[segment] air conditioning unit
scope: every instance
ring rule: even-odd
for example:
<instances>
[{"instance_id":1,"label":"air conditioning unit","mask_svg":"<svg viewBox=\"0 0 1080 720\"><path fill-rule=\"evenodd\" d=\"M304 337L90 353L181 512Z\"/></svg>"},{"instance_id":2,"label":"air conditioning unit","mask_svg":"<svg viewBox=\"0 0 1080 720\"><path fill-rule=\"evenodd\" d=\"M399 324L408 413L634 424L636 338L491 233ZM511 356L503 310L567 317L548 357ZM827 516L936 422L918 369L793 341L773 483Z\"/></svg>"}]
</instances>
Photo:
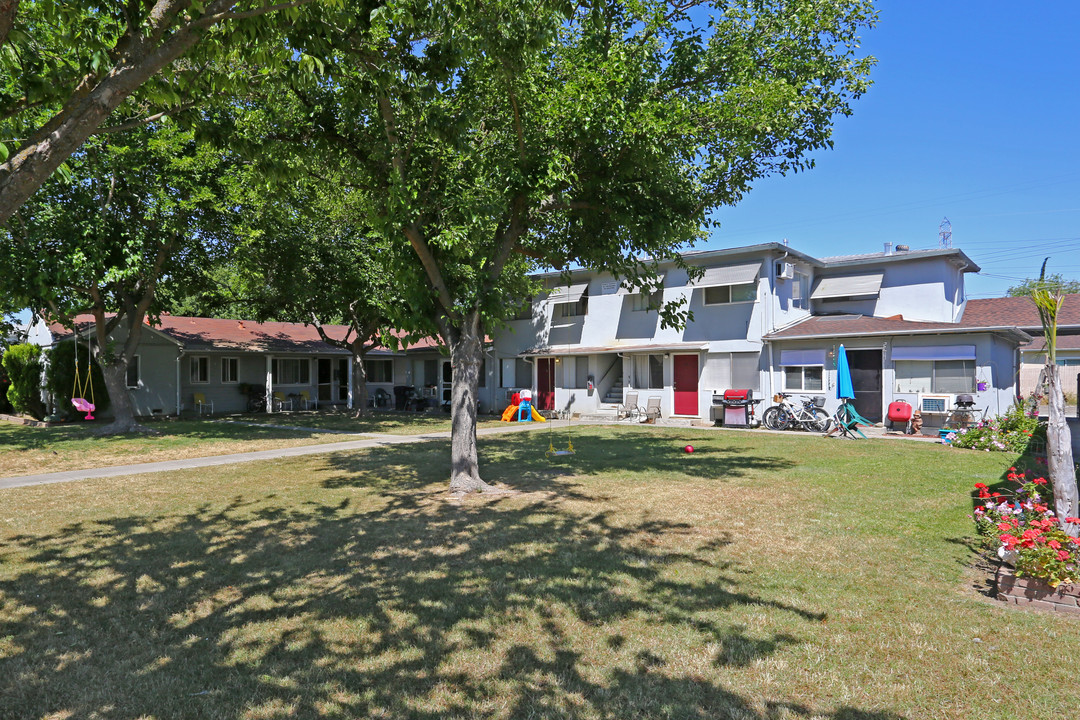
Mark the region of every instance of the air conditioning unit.
<instances>
[{"instance_id":1,"label":"air conditioning unit","mask_svg":"<svg viewBox=\"0 0 1080 720\"><path fill-rule=\"evenodd\" d=\"M925 394L919 396L919 408L922 414L934 413L943 414L952 411L953 397L951 394Z\"/></svg>"},{"instance_id":2,"label":"air conditioning unit","mask_svg":"<svg viewBox=\"0 0 1080 720\"><path fill-rule=\"evenodd\" d=\"M776 263L776 275L778 279L791 279L794 277L795 267L793 263L784 263Z\"/></svg>"}]
</instances>

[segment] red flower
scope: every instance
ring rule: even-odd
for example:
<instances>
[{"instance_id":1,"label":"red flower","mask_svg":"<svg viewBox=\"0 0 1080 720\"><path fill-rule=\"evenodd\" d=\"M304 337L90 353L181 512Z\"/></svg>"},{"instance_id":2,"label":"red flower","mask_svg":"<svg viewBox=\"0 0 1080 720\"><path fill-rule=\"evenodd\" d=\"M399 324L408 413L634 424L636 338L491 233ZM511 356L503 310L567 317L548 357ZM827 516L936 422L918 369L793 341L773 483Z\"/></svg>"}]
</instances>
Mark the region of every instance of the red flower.
<instances>
[{"instance_id":1,"label":"red flower","mask_svg":"<svg viewBox=\"0 0 1080 720\"><path fill-rule=\"evenodd\" d=\"M999 538L1002 543L1010 550L1014 549L1016 545L1020 540L1014 536L1010 534L1002 534Z\"/></svg>"},{"instance_id":2,"label":"red flower","mask_svg":"<svg viewBox=\"0 0 1080 720\"><path fill-rule=\"evenodd\" d=\"M980 483L975 483L974 487L978 489L986 489L988 486L984 483L978 482Z\"/></svg>"},{"instance_id":3,"label":"red flower","mask_svg":"<svg viewBox=\"0 0 1080 720\"><path fill-rule=\"evenodd\" d=\"M997 525L998 529L1004 531L1011 530L1013 526L1007 522L1002 522Z\"/></svg>"},{"instance_id":4,"label":"red flower","mask_svg":"<svg viewBox=\"0 0 1080 720\"><path fill-rule=\"evenodd\" d=\"M1061 548L1061 544L1057 541L1055 540L1051 540L1047 543L1050 548L1057 550Z\"/></svg>"},{"instance_id":5,"label":"red flower","mask_svg":"<svg viewBox=\"0 0 1080 720\"><path fill-rule=\"evenodd\" d=\"M986 498L990 498L991 496L990 495L985 488L983 489L979 489L978 493L978 497L981 499Z\"/></svg>"},{"instance_id":6,"label":"red flower","mask_svg":"<svg viewBox=\"0 0 1080 720\"><path fill-rule=\"evenodd\" d=\"M1070 557L1070 553L1066 551L1062 550L1058 552L1058 559L1062 561L1067 561Z\"/></svg>"},{"instance_id":7,"label":"red flower","mask_svg":"<svg viewBox=\"0 0 1080 720\"><path fill-rule=\"evenodd\" d=\"M1037 485L1040 485L1047 484L1047 479L1043 477L1038 477L1040 478L1034 478L1032 482Z\"/></svg>"},{"instance_id":8,"label":"red flower","mask_svg":"<svg viewBox=\"0 0 1080 720\"><path fill-rule=\"evenodd\" d=\"M1045 513L1048 509L1046 505L1039 504L1035 504L1033 508L1036 512L1041 513Z\"/></svg>"},{"instance_id":9,"label":"red flower","mask_svg":"<svg viewBox=\"0 0 1080 720\"><path fill-rule=\"evenodd\" d=\"M1064 522L1072 524L1075 523L1080 523L1080 518L1076 517L1066 517Z\"/></svg>"}]
</instances>

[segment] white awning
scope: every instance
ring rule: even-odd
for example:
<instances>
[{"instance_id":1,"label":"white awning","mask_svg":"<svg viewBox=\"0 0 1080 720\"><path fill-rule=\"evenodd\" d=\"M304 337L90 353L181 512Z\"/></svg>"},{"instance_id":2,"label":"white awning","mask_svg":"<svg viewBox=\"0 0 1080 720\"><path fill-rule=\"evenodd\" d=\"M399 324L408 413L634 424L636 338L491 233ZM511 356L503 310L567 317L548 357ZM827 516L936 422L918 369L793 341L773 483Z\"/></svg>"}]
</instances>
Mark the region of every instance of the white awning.
<instances>
[{"instance_id":1,"label":"white awning","mask_svg":"<svg viewBox=\"0 0 1080 720\"><path fill-rule=\"evenodd\" d=\"M732 266L712 267L706 269L703 277L693 283L694 287L706 288L710 287L740 285L756 282L760 273L762 262L758 262Z\"/></svg>"},{"instance_id":2,"label":"white awning","mask_svg":"<svg viewBox=\"0 0 1080 720\"><path fill-rule=\"evenodd\" d=\"M975 360L975 345L946 345L941 346L903 347L893 346L892 357L894 361L899 360Z\"/></svg>"},{"instance_id":3,"label":"white awning","mask_svg":"<svg viewBox=\"0 0 1080 720\"><path fill-rule=\"evenodd\" d=\"M825 366L826 351L823 349L804 349L802 350L781 350L780 366Z\"/></svg>"},{"instance_id":4,"label":"white awning","mask_svg":"<svg viewBox=\"0 0 1080 720\"><path fill-rule=\"evenodd\" d=\"M662 273L650 277L642 276L639 283L641 284L634 286L633 290L626 288L626 281L620 285L617 294L620 295L626 295L632 293L644 292L648 288L650 292L658 288L662 289L666 277L666 273Z\"/></svg>"},{"instance_id":5,"label":"white awning","mask_svg":"<svg viewBox=\"0 0 1080 720\"><path fill-rule=\"evenodd\" d=\"M552 304L574 303L579 301L587 291L588 287L588 281L582 283L572 284L569 286L561 286L553 289L548 298L548 302Z\"/></svg>"},{"instance_id":6,"label":"white awning","mask_svg":"<svg viewBox=\"0 0 1080 720\"><path fill-rule=\"evenodd\" d=\"M811 300L846 297L876 297L879 293L884 273L871 273L873 274L826 277L819 280L810 296Z\"/></svg>"}]
</instances>

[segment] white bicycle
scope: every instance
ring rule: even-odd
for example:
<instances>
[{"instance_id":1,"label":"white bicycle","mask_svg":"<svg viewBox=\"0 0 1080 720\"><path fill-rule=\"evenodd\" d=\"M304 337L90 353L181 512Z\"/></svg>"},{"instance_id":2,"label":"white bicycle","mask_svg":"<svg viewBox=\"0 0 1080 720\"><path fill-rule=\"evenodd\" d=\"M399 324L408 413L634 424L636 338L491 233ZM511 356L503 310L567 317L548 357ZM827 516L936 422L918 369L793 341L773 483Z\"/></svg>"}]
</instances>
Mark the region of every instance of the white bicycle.
<instances>
[{"instance_id":1,"label":"white bicycle","mask_svg":"<svg viewBox=\"0 0 1080 720\"><path fill-rule=\"evenodd\" d=\"M778 404L765 409L762 418L762 423L767 429L782 430L797 428L820 433L828 432L831 422L831 418L823 408L825 400L824 396L815 396L808 398L794 398L789 394L780 392L774 395L773 400Z\"/></svg>"}]
</instances>

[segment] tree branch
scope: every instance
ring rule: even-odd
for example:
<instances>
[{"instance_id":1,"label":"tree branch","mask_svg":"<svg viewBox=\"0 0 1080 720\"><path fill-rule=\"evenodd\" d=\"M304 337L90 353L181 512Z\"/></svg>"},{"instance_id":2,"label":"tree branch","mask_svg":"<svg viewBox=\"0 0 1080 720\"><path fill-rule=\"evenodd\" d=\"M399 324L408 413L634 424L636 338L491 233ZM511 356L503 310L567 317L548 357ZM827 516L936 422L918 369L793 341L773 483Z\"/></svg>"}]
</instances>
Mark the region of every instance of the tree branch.
<instances>
[{"instance_id":1,"label":"tree branch","mask_svg":"<svg viewBox=\"0 0 1080 720\"><path fill-rule=\"evenodd\" d=\"M0 0L0 49L6 44L7 38L11 29L14 24L17 13L20 0Z\"/></svg>"},{"instance_id":2,"label":"tree branch","mask_svg":"<svg viewBox=\"0 0 1080 720\"><path fill-rule=\"evenodd\" d=\"M167 116L198 106L200 102L192 101L171 109L165 110L140 118L133 119L120 124L97 128L92 134L94 136L126 131L147 125Z\"/></svg>"}]
</instances>

